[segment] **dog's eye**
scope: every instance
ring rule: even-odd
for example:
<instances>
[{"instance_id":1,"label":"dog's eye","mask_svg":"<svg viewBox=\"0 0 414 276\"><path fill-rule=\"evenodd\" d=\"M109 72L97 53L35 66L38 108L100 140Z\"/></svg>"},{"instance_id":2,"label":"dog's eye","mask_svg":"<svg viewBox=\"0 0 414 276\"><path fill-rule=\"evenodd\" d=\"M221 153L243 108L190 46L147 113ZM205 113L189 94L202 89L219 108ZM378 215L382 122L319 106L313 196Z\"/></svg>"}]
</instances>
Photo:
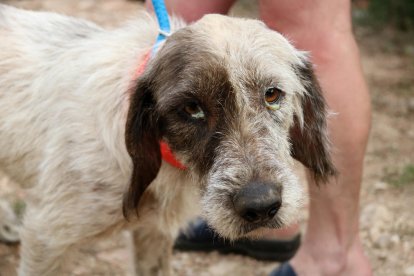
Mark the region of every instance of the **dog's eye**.
<instances>
[{"instance_id":1,"label":"dog's eye","mask_svg":"<svg viewBox=\"0 0 414 276\"><path fill-rule=\"evenodd\" d=\"M196 119L203 119L205 118L205 114L201 107L198 104L194 102L188 104L184 107L184 111L193 118Z\"/></svg>"},{"instance_id":2,"label":"dog's eye","mask_svg":"<svg viewBox=\"0 0 414 276\"><path fill-rule=\"evenodd\" d=\"M284 96L284 92L280 89L276 87L270 87L266 89L264 97L265 98L265 102L268 108L272 110L276 110L280 108L280 104L279 106L280 101L283 97Z\"/></svg>"}]
</instances>

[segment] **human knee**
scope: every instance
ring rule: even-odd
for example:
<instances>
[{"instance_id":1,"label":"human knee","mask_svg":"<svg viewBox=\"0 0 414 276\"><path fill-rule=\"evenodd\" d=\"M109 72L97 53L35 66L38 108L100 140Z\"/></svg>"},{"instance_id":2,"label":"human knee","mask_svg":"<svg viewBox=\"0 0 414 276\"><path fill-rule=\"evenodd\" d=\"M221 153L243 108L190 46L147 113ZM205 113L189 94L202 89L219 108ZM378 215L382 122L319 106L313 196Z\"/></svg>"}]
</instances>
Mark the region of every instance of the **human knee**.
<instances>
[{"instance_id":1,"label":"human knee","mask_svg":"<svg viewBox=\"0 0 414 276\"><path fill-rule=\"evenodd\" d=\"M272 0L259 0L259 10L263 20L271 26L291 28L300 28L304 27L313 29L318 28L322 28L343 30L350 31L351 23L351 5L350 0L280 0L276 1Z\"/></svg>"},{"instance_id":2,"label":"human knee","mask_svg":"<svg viewBox=\"0 0 414 276\"><path fill-rule=\"evenodd\" d=\"M192 22L197 20L201 18L205 14L211 13L215 13L226 14L235 1L236 0L219 0L199 1L191 0L193 1L183 0L166 0L167 7L170 14L176 14L182 17L188 22ZM148 0L146 2L147 8L151 10L152 8Z\"/></svg>"},{"instance_id":3,"label":"human knee","mask_svg":"<svg viewBox=\"0 0 414 276\"><path fill-rule=\"evenodd\" d=\"M352 25L350 11L350 0L322 0L318 1L310 0L280 0L276 1L268 0L260 0L260 14L262 19L269 27L278 31L294 41L298 47L307 50L311 50L327 46L332 42L338 42L337 37L339 36L352 41Z\"/></svg>"}]
</instances>

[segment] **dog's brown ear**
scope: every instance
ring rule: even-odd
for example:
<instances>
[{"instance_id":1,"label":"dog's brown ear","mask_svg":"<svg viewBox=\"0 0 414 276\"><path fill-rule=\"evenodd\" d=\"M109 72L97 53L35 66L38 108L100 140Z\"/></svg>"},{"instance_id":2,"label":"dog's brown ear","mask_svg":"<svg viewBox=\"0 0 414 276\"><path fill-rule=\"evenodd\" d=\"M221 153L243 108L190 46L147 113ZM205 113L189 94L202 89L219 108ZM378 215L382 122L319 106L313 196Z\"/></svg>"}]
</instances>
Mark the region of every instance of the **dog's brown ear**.
<instances>
[{"instance_id":1,"label":"dog's brown ear","mask_svg":"<svg viewBox=\"0 0 414 276\"><path fill-rule=\"evenodd\" d=\"M330 144L327 131L327 107L319 84L314 73L312 65L309 61L304 61L304 64L294 67L299 77L306 92L302 97L303 120L303 124L300 123L298 116L295 116L295 122L293 126L290 130L290 134L292 146L292 156L306 166L311 172L317 183L327 181L330 176L336 176L337 172L332 160L330 152Z\"/></svg>"},{"instance_id":2,"label":"dog's brown ear","mask_svg":"<svg viewBox=\"0 0 414 276\"><path fill-rule=\"evenodd\" d=\"M158 118L155 106L155 101L147 81L140 80L136 89L132 94L128 114L125 133L125 138L127 150L132 159L133 169L130 185L128 191L124 194L123 205L123 214L127 219L131 211L137 212L139 201L145 190L157 175L161 165L161 156L159 143L160 137L160 129L158 125Z\"/></svg>"}]
</instances>

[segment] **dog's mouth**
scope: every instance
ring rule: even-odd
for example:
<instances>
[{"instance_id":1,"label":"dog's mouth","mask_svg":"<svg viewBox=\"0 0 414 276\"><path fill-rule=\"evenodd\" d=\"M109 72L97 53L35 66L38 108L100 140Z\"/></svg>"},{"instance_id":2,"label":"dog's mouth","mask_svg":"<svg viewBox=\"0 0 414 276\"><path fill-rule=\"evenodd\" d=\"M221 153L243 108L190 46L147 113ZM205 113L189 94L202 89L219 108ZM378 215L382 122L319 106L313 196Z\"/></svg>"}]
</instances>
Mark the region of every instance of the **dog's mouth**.
<instances>
[{"instance_id":1,"label":"dog's mouth","mask_svg":"<svg viewBox=\"0 0 414 276\"><path fill-rule=\"evenodd\" d=\"M274 219L268 222L252 223L246 223L242 224L240 228L239 235L240 237L247 236L256 230L260 229L261 228L265 228L278 229L283 227L284 225L280 220L279 218L275 217Z\"/></svg>"},{"instance_id":2,"label":"dog's mouth","mask_svg":"<svg viewBox=\"0 0 414 276\"><path fill-rule=\"evenodd\" d=\"M221 236L227 239L234 240L244 238L258 237L261 235L260 229L279 229L287 225L276 215L272 220L264 222L251 223L244 220L236 215L234 215L230 223L226 224L230 221L219 221L206 217L208 224L212 226L215 231Z\"/></svg>"}]
</instances>

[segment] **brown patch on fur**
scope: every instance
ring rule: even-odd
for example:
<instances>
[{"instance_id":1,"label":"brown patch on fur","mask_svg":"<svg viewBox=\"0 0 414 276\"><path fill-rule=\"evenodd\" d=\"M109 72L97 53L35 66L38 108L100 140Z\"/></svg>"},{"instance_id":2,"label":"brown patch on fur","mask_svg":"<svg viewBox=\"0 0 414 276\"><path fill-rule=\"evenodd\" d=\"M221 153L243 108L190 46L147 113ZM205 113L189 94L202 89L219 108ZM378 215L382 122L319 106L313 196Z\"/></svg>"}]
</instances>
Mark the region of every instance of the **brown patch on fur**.
<instances>
[{"instance_id":1,"label":"brown patch on fur","mask_svg":"<svg viewBox=\"0 0 414 276\"><path fill-rule=\"evenodd\" d=\"M130 188L125 195L123 210L126 217L129 211L138 207L140 198L145 190L157 175L161 162L158 140L163 139L169 144L173 152L183 153L187 158L186 163L200 175L206 174L212 166L221 137L221 133L226 129L224 118L237 114L234 92L226 69L220 60L206 49L206 44L202 44L193 37L191 29L187 28L175 33L170 37L154 59L149 64L148 68L141 77L131 99L131 104L128 114L125 137L128 151L132 159L134 168ZM190 118L183 110L186 105L195 101L202 108L206 115L206 120L198 120Z\"/></svg>"},{"instance_id":2,"label":"brown patch on fur","mask_svg":"<svg viewBox=\"0 0 414 276\"><path fill-rule=\"evenodd\" d=\"M327 182L330 176L337 176L337 171L334 165L329 151L330 145L328 138L326 116L327 118L326 103L319 84L313 70L311 63L307 62L305 67L297 67L296 69L301 80L308 93L302 97L302 102L304 125L301 129L297 117L295 117L295 124L290 130L290 134L292 145L292 156L309 168L316 182Z\"/></svg>"},{"instance_id":3,"label":"brown patch on fur","mask_svg":"<svg viewBox=\"0 0 414 276\"><path fill-rule=\"evenodd\" d=\"M128 192L124 195L123 206L123 215L127 218L131 210L137 210L140 199L145 190L157 175L161 165L161 156L159 144L160 134L155 111L155 102L146 80L142 79L139 83L135 92L132 96L127 118L125 137L126 145L128 152L132 158L133 166L133 171Z\"/></svg>"},{"instance_id":4,"label":"brown patch on fur","mask_svg":"<svg viewBox=\"0 0 414 276\"><path fill-rule=\"evenodd\" d=\"M164 135L174 151L184 152L188 158L188 161L200 175L204 175L210 168L214 161L216 151L223 133L226 128L225 124L229 121L222 119L231 116L235 108L232 99L234 99L233 90L229 81L226 70L218 63L206 64L200 68L199 64L190 65L191 69L187 72L191 77L183 81L183 85L189 89L194 89L188 94L173 96L178 105L169 107L167 113L161 114L164 128ZM195 100L202 108L206 115L207 120L189 120L185 115L175 111L181 109L188 103ZM213 59L210 57L205 57L205 59Z\"/></svg>"}]
</instances>

